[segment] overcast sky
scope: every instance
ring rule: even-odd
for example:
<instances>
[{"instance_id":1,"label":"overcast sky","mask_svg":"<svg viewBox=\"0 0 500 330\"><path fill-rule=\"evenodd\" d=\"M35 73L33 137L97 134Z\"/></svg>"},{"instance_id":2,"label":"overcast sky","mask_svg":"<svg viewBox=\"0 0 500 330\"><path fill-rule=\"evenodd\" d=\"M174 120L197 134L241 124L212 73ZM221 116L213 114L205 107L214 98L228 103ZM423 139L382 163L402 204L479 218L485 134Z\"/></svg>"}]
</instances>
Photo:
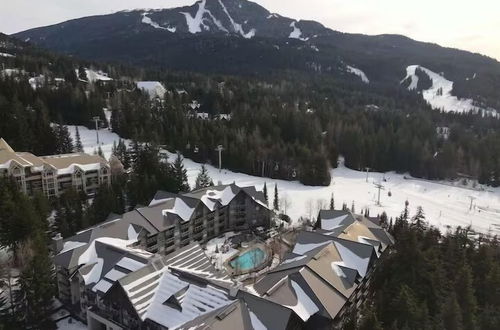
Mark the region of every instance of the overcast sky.
<instances>
[{"instance_id":1,"label":"overcast sky","mask_svg":"<svg viewBox=\"0 0 500 330\"><path fill-rule=\"evenodd\" d=\"M395 0L253 0L271 11L294 18L316 20L333 29L345 32L372 34L392 33L403 34L418 40L438 43L444 46L454 47L477 52L500 59L500 0L423 0L417 1ZM69 19L98 14L105 14L125 9L146 8L166 8L192 4L196 0L0 0L0 31L8 34L34 27L57 23Z\"/></svg>"}]
</instances>

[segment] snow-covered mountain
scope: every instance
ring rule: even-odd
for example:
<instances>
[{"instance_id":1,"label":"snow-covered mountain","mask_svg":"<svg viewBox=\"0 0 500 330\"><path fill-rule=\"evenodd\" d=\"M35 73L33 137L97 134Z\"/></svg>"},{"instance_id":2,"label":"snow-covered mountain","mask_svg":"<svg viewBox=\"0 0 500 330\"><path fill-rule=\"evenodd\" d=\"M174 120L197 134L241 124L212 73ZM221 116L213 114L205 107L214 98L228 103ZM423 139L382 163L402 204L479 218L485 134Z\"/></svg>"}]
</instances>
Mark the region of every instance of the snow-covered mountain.
<instances>
[{"instance_id":1,"label":"snow-covered mountain","mask_svg":"<svg viewBox=\"0 0 500 330\"><path fill-rule=\"evenodd\" d=\"M416 41L403 36L389 35L370 36L337 32L327 28L318 22L289 18L270 12L262 6L247 0L199 0L191 6L169 9L124 11L113 14L83 18L21 32L14 36L50 49L94 60L119 61L136 65L193 71L238 74L258 74L293 70L313 74L326 74L356 82L361 86L381 85L400 89L400 82L409 66L419 64L432 72L443 73L441 77L453 82L450 94L460 99L471 99L482 108L492 107L500 110L500 63L493 59L472 53Z\"/></svg>"}]
</instances>

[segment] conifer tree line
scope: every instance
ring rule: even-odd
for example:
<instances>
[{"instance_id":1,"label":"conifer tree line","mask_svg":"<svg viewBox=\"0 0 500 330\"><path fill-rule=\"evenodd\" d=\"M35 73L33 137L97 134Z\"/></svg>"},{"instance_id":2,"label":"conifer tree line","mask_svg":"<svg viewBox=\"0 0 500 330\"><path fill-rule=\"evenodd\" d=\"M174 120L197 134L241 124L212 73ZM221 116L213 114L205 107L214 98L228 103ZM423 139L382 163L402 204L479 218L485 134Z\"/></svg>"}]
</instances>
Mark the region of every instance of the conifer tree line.
<instances>
[{"instance_id":1,"label":"conifer tree line","mask_svg":"<svg viewBox=\"0 0 500 330\"><path fill-rule=\"evenodd\" d=\"M105 106L112 111L111 125L114 131L124 138L159 144L174 152L178 151L197 162L214 164L218 163L217 145L223 144L223 167L240 172L277 179L296 180L309 185L328 185L330 181L330 167L336 167L339 154L344 157L346 167L359 170L369 167L376 171L395 171L429 179L454 179L460 176L476 178L481 183L496 186L500 184L500 121L492 117L484 117L470 113L461 114L445 113L433 110L416 93L405 90L405 85L390 88L386 86L358 86L326 75L314 76L297 73L278 74L261 78L150 71L107 65L103 67L115 80L106 84L90 83L84 79L84 65L76 60L37 52L33 50L30 55L1 60L28 72L44 72L48 83L33 90L25 78L4 76L0 80L0 134L16 149L42 154L56 153L58 149L66 150L67 143L50 123L60 123L93 127L92 117L101 117L103 127L107 126L103 110ZM136 88L133 81L138 79L159 80L169 89L162 100L153 100ZM219 114L232 114L231 120L196 120L196 111L208 113L213 118ZM449 137L436 134L437 127L449 127ZM63 76L67 81L56 86L49 79ZM201 107L194 109L189 105L196 100ZM422 87L428 83L419 72L422 77Z\"/></svg>"},{"instance_id":2,"label":"conifer tree line","mask_svg":"<svg viewBox=\"0 0 500 330\"><path fill-rule=\"evenodd\" d=\"M48 219L50 208L49 203L43 195L36 195L31 199L18 190L16 183L8 178L0 178L0 248L13 254L12 263L0 265L0 290L7 294L0 295L0 329L55 329L55 324L50 317L55 290L54 269L49 255L48 246L50 229ZM16 283L12 278L11 268L19 269L20 273Z\"/></svg>"},{"instance_id":3,"label":"conifer tree line","mask_svg":"<svg viewBox=\"0 0 500 330\"><path fill-rule=\"evenodd\" d=\"M473 234L468 228L460 228L443 234L428 225L423 210L419 208L414 216L410 217L407 204L405 210L394 222L384 222L397 241L394 246L378 263L372 278L371 297L365 305L357 311L352 309L348 322L344 325L344 329L443 329L447 330L466 329L470 330L481 329L500 329L500 244L496 237Z\"/></svg>"}]
</instances>

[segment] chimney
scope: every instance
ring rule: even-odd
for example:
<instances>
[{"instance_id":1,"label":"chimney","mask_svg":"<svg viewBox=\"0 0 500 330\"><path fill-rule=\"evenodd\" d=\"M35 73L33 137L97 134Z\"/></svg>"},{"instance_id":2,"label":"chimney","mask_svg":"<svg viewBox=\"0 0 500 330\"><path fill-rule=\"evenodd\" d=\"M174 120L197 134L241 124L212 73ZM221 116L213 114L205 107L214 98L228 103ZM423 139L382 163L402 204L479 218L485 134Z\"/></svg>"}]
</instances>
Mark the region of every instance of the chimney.
<instances>
[{"instance_id":1,"label":"chimney","mask_svg":"<svg viewBox=\"0 0 500 330\"><path fill-rule=\"evenodd\" d=\"M61 234L59 233L57 233L52 239L53 248L55 252L55 254L58 254L63 248L63 238Z\"/></svg>"}]
</instances>

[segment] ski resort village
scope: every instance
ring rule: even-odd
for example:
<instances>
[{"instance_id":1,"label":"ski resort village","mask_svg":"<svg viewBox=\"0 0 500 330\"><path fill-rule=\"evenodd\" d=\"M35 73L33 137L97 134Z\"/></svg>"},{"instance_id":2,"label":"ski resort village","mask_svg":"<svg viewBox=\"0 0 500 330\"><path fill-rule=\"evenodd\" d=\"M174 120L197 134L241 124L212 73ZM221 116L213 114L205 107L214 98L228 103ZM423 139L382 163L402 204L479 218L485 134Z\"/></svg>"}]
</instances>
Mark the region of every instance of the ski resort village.
<instances>
[{"instance_id":1,"label":"ski resort village","mask_svg":"<svg viewBox=\"0 0 500 330\"><path fill-rule=\"evenodd\" d=\"M500 62L469 46L472 52L415 40L399 34L369 35L336 31L330 19L317 23L310 11L346 16L339 23L355 19L358 33L378 22L372 33L394 33L400 21L405 31L431 26L434 43L444 30L458 31L459 4L446 0L437 25L428 14L424 25L413 15L429 5L407 3L367 10L372 4L362 0L357 4L326 1L216 0L163 1L162 8L134 9L159 5L153 0L65 2L49 0L30 3L26 14L26 1L3 1L0 5L0 330L500 330ZM486 5L472 4L467 12L467 34L482 35L469 9L487 25ZM264 5L300 16L292 18L267 10ZM389 24L380 11L387 11L395 21ZM466 35L448 40L473 40Z\"/></svg>"}]
</instances>

